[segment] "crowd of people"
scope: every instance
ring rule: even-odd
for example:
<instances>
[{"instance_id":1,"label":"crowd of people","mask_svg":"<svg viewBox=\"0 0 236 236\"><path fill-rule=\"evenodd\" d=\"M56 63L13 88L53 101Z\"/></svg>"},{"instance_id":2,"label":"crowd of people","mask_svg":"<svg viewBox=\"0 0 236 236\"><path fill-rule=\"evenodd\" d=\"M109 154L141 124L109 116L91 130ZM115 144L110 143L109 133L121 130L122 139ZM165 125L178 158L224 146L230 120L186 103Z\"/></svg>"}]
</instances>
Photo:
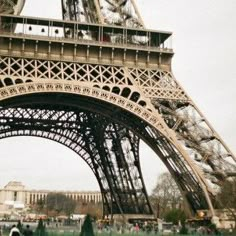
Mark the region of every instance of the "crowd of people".
<instances>
[{"instance_id":1,"label":"crowd of people","mask_svg":"<svg viewBox=\"0 0 236 236\"><path fill-rule=\"evenodd\" d=\"M25 228L22 227L21 230L16 226L18 225L13 224L9 232L9 229L5 228L0 226L0 236L4 235L3 234L4 229L6 232L8 229L9 233L9 236L33 236L33 230L29 227L31 226L27 224Z\"/></svg>"}]
</instances>

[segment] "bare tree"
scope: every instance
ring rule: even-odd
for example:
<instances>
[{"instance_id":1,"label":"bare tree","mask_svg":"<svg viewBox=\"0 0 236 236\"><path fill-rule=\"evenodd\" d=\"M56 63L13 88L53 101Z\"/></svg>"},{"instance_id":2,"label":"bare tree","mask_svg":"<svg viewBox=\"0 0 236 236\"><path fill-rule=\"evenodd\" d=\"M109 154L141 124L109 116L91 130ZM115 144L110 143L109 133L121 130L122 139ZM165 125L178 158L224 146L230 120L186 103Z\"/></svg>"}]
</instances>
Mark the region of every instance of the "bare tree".
<instances>
[{"instance_id":1,"label":"bare tree","mask_svg":"<svg viewBox=\"0 0 236 236\"><path fill-rule=\"evenodd\" d=\"M51 211L55 211L57 214L62 213L64 213L69 216L72 212L73 213L76 207L76 202L72 199L61 193L49 193L47 197L47 209Z\"/></svg>"},{"instance_id":2,"label":"bare tree","mask_svg":"<svg viewBox=\"0 0 236 236\"><path fill-rule=\"evenodd\" d=\"M168 172L161 174L158 178L157 184L156 185L152 192L151 196L151 200L153 208L156 209L156 214L158 218L163 218L166 213L170 210L173 209L177 209L181 207L182 203L182 199L181 194L175 181L172 177Z\"/></svg>"},{"instance_id":3,"label":"bare tree","mask_svg":"<svg viewBox=\"0 0 236 236\"><path fill-rule=\"evenodd\" d=\"M228 211L228 217L234 220L235 222L235 231L236 229L236 178L231 178L233 179L227 180L224 182L223 182L221 190L217 196L217 201L220 207L220 208L225 209Z\"/></svg>"},{"instance_id":4,"label":"bare tree","mask_svg":"<svg viewBox=\"0 0 236 236\"><path fill-rule=\"evenodd\" d=\"M47 196L47 200L46 202L48 210L52 211L56 211L57 213L57 214L62 212L64 209L64 203L67 199L67 198L64 194L60 193L49 193Z\"/></svg>"},{"instance_id":5,"label":"bare tree","mask_svg":"<svg viewBox=\"0 0 236 236\"><path fill-rule=\"evenodd\" d=\"M103 214L102 211L102 203L100 203L88 202L90 203L82 202L83 201L79 202L79 212L82 214L87 214L85 215L89 214L92 218L98 219L101 219Z\"/></svg>"}]
</instances>

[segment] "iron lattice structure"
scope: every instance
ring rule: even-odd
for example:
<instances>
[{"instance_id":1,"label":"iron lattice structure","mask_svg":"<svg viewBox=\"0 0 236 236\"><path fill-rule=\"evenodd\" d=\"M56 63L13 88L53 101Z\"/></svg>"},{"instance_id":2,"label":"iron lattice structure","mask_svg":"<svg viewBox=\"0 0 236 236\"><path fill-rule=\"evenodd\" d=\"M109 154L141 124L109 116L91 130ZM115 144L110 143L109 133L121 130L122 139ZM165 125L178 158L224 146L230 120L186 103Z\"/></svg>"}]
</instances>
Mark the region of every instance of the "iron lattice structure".
<instances>
[{"instance_id":1,"label":"iron lattice structure","mask_svg":"<svg viewBox=\"0 0 236 236\"><path fill-rule=\"evenodd\" d=\"M62 0L62 13L65 20L53 20L0 14L0 45L0 138L16 136L37 136L53 140L65 145L74 151L89 165L99 184L103 198L104 215L112 214L116 215L152 217L153 213L149 202L142 175L139 157L139 143L141 139L149 145L164 163L176 181L192 213L202 209L208 209L214 217L217 206L214 200L215 192L221 188L223 181L236 175L236 158L174 77L171 70L171 59L174 51L169 47L170 32L146 30L133 0L96 0L90 1ZM3 6L8 1L2 1Z\"/></svg>"},{"instance_id":2,"label":"iron lattice structure","mask_svg":"<svg viewBox=\"0 0 236 236\"><path fill-rule=\"evenodd\" d=\"M17 15L21 12L25 3L25 0L1 0L0 3L0 13L8 14L12 14Z\"/></svg>"}]
</instances>

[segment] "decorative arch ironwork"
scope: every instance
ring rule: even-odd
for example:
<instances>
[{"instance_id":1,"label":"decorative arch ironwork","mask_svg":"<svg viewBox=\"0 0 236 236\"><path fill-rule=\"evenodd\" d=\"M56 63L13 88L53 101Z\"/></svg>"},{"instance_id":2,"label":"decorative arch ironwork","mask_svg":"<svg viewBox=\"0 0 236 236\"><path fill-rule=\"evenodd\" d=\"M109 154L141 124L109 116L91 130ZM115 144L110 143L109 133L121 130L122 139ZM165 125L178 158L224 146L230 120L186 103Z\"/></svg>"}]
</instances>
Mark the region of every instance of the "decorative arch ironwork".
<instances>
[{"instance_id":1,"label":"decorative arch ironwork","mask_svg":"<svg viewBox=\"0 0 236 236\"><path fill-rule=\"evenodd\" d=\"M208 203L205 194L197 176L193 174L191 167L182 155L170 141L165 134L149 123L149 119L146 119L136 114L125 108L124 104L118 107L116 103L107 104L109 100L104 100L88 96L87 89L85 94L75 94L62 91L55 91L56 85L42 87L40 83L39 89L28 93L18 88L22 85L14 85L14 90L9 85L8 90L9 98L5 97L1 102L0 117L0 138L25 135L48 138L61 143L73 150L87 162L96 177L102 192L104 208L104 216L111 213L121 215L152 215L153 213L149 202L142 175L141 168L139 161L139 143L140 139L144 140L158 155L176 179L179 185L184 197L193 211L208 208ZM32 87L33 83L27 83L24 85ZM12 93L9 91L19 91L20 94ZM35 88L39 85L34 83Z\"/></svg>"}]
</instances>

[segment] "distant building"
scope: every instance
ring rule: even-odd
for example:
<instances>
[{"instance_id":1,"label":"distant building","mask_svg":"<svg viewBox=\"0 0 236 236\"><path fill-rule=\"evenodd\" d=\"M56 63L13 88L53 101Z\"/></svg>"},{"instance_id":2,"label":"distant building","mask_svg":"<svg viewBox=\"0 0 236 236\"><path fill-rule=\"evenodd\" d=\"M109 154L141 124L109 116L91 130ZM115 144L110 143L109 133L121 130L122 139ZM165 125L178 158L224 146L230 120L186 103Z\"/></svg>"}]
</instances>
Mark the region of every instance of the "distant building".
<instances>
[{"instance_id":1,"label":"distant building","mask_svg":"<svg viewBox=\"0 0 236 236\"><path fill-rule=\"evenodd\" d=\"M100 192L98 191L60 191L38 190L34 190L26 189L24 185L20 182L16 181L11 181L2 189L0 189L0 215L8 214L10 209L18 210L22 210L30 206L35 204L39 201L41 200L45 201L49 193L62 193L66 195L68 197L74 200L83 202L87 203L91 202L98 203L102 201L102 196Z\"/></svg>"}]
</instances>

